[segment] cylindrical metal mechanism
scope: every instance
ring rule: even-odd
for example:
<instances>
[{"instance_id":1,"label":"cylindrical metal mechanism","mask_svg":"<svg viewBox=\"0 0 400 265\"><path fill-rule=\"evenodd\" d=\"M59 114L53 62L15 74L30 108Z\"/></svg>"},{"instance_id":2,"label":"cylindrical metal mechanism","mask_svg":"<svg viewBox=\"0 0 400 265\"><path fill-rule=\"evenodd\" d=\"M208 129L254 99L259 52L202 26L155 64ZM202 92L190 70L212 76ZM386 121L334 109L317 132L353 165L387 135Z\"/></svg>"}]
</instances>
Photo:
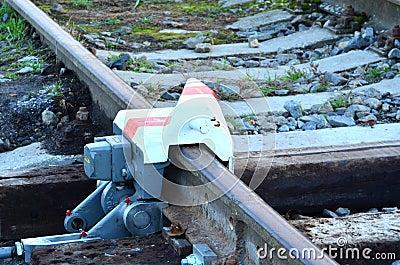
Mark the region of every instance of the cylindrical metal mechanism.
<instances>
[{"instance_id":1,"label":"cylindrical metal mechanism","mask_svg":"<svg viewBox=\"0 0 400 265\"><path fill-rule=\"evenodd\" d=\"M0 250L0 259L4 259L13 257L14 247L1 247Z\"/></svg>"},{"instance_id":2,"label":"cylindrical metal mechanism","mask_svg":"<svg viewBox=\"0 0 400 265\"><path fill-rule=\"evenodd\" d=\"M200 119L197 119L190 121L189 125L191 129L197 130L203 134L207 134L209 131L210 130L208 126L205 122L204 119L198 120Z\"/></svg>"},{"instance_id":3,"label":"cylindrical metal mechanism","mask_svg":"<svg viewBox=\"0 0 400 265\"><path fill-rule=\"evenodd\" d=\"M150 215L147 212L143 211L138 211L140 212L136 212L133 217L133 224L139 229L144 229L150 225L151 219Z\"/></svg>"},{"instance_id":4,"label":"cylindrical metal mechanism","mask_svg":"<svg viewBox=\"0 0 400 265\"><path fill-rule=\"evenodd\" d=\"M67 231L71 233L77 232L78 231L82 229L84 230L88 229L88 226L87 221L84 215L83 215L72 212L70 216L64 220L64 225Z\"/></svg>"},{"instance_id":5,"label":"cylindrical metal mechanism","mask_svg":"<svg viewBox=\"0 0 400 265\"><path fill-rule=\"evenodd\" d=\"M167 206L167 203L161 202L137 202L130 205L124 210L123 219L126 229L131 233L135 235L142 236L148 235L154 233L161 231L163 225L161 209Z\"/></svg>"},{"instance_id":6,"label":"cylindrical metal mechanism","mask_svg":"<svg viewBox=\"0 0 400 265\"><path fill-rule=\"evenodd\" d=\"M104 212L106 214L116 207L119 203L123 201L126 197L129 197L134 194L134 190L131 188L127 186L117 186L114 182L110 182L104 190L103 190L101 198L101 205Z\"/></svg>"}]
</instances>

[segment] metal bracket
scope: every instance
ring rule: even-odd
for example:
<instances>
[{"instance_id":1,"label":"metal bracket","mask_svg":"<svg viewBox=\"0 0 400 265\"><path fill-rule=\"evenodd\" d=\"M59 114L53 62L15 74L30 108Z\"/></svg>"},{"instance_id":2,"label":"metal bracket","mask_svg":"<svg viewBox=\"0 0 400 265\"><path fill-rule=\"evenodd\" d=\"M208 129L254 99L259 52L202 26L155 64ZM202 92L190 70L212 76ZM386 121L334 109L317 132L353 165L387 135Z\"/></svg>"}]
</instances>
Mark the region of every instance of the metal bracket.
<instances>
[{"instance_id":1,"label":"metal bracket","mask_svg":"<svg viewBox=\"0 0 400 265\"><path fill-rule=\"evenodd\" d=\"M64 221L64 226L67 231L71 233L76 233L81 229L85 230L97 223L99 220L105 216L105 214L101 206L101 198L103 190L105 189L109 182L102 182L97 188L94 192L93 192L72 211L67 211L67 215Z\"/></svg>"}]
</instances>

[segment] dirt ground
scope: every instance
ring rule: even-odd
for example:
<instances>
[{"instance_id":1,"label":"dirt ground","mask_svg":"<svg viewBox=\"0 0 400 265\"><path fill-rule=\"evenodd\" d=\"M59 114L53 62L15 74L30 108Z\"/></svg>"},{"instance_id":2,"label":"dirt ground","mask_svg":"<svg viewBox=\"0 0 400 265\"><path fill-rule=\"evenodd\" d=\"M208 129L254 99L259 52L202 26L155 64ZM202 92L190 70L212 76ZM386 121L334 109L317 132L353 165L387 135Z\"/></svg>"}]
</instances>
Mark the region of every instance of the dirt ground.
<instances>
[{"instance_id":1,"label":"dirt ground","mask_svg":"<svg viewBox=\"0 0 400 265\"><path fill-rule=\"evenodd\" d=\"M51 153L64 154L73 154L82 153L82 148L85 143L93 140L93 136L103 135L107 132L102 132L102 126L99 124L91 124L82 129L75 126L74 122L76 114L80 107L84 106L91 110L92 106L88 88L83 84L79 80L72 72L67 70L61 76L60 73L62 67L53 56L46 61L47 66L42 74L31 74L18 77L14 80L6 82L0 84L0 138L2 142L0 147L0 151L6 151L35 142L43 142ZM55 113L59 122L53 125L45 125L42 121L42 113L45 109ZM74 127L74 134L68 144L64 141L65 129ZM92 137L83 138L85 132ZM8 65L2 65L3 70ZM6 72L0 71L1 74Z\"/></svg>"},{"instance_id":2,"label":"dirt ground","mask_svg":"<svg viewBox=\"0 0 400 265\"><path fill-rule=\"evenodd\" d=\"M39 7L49 14L53 19L68 30L73 36L84 41L84 34L108 32L111 37L124 40L126 42L117 46L109 45L107 49L131 50L135 51L152 50L167 48L179 49L185 46L181 43L190 36L196 35L196 33L179 34L173 33L159 33L160 30L173 29L192 31L213 31L205 34L213 35L207 41L217 44L222 43L229 43L238 41L232 30L225 29L226 25L235 21L241 16L256 13L259 4L252 4L246 10L238 9L222 8L216 0L197 1L193 0L187 1L169 0L157 1L153 0L147 1L139 1L139 5L135 8L136 1L117 0L113 1L95 0L91 1L81 0L60 0L56 2L63 7L59 12L52 9L54 1L32 1ZM132 43L146 44L136 49ZM130 27L131 31L120 30L124 27Z\"/></svg>"}]
</instances>

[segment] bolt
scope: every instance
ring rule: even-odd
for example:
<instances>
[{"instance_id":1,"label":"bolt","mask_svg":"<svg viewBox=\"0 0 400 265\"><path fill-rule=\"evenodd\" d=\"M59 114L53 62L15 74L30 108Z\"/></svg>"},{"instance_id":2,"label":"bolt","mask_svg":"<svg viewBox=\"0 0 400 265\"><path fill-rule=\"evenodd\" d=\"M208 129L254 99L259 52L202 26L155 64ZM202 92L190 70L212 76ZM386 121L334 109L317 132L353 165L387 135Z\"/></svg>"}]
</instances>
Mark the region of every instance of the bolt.
<instances>
[{"instance_id":1,"label":"bolt","mask_svg":"<svg viewBox=\"0 0 400 265\"><path fill-rule=\"evenodd\" d=\"M67 127L64 131L64 137L67 138L72 138L72 134L73 130L71 127Z\"/></svg>"},{"instance_id":2,"label":"bolt","mask_svg":"<svg viewBox=\"0 0 400 265\"><path fill-rule=\"evenodd\" d=\"M185 232L186 231L182 229L179 224L171 224L169 236L172 237L182 236Z\"/></svg>"},{"instance_id":3,"label":"bolt","mask_svg":"<svg viewBox=\"0 0 400 265\"><path fill-rule=\"evenodd\" d=\"M351 6L353 5L348 5L347 7L346 5L346 9L344 15L345 16L353 17L355 16L355 12L353 7Z\"/></svg>"},{"instance_id":4,"label":"bolt","mask_svg":"<svg viewBox=\"0 0 400 265\"><path fill-rule=\"evenodd\" d=\"M384 36L382 34L378 35L378 36L375 42L375 46L378 47L383 47L385 44Z\"/></svg>"},{"instance_id":5,"label":"bolt","mask_svg":"<svg viewBox=\"0 0 400 265\"><path fill-rule=\"evenodd\" d=\"M125 179L128 175L127 169L123 168L121 171L121 176Z\"/></svg>"},{"instance_id":6,"label":"bolt","mask_svg":"<svg viewBox=\"0 0 400 265\"><path fill-rule=\"evenodd\" d=\"M64 129L63 137L63 141L65 142L69 142L73 141L74 135L73 137L73 132L74 132L72 128L70 127L68 127Z\"/></svg>"},{"instance_id":7,"label":"bolt","mask_svg":"<svg viewBox=\"0 0 400 265\"><path fill-rule=\"evenodd\" d=\"M311 11L313 12L318 10L318 6L317 3L312 2L310 6Z\"/></svg>"},{"instance_id":8,"label":"bolt","mask_svg":"<svg viewBox=\"0 0 400 265\"><path fill-rule=\"evenodd\" d=\"M142 229L143 229L149 226L151 221L151 216L145 211L138 211L138 212L134 214L133 219L133 223L137 228Z\"/></svg>"},{"instance_id":9,"label":"bolt","mask_svg":"<svg viewBox=\"0 0 400 265\"><path fill-rule=\"evenodd\" d=\"M302 1L301 0L297 0L296 3L295 9L298 10L302 10Z\"/></svg>"},{"instance_id":10,"label":"bolt","mask_svg":"<svg viewBox=\"0 0 400 265\"><path fill-rule=\"evenodd\" d=\"M86 107L80 107L79 110L76 115L76 120L83 121L87 121L89 118L89 113Z\"/></svg>"},{"instance_id":11,"label":"bolt","mask_svg":"<svg viewBox=\"0 0 400 265\"><path fill-rule=\"evenodd\" d=\"M84 230L82 230L81 233L81 237L86 237L87 236L87 232Z\"/></svg>"},{"instance_id":12,"label":"bolt","mask_svg":"<svg viewBox=\"0 0 400 265\"><path fill-rule=\"evenodd\" d=\"M400 25L396 25L392 28L392 32L391 37L396 38L400 38Z\"/></svg>"},{"instance_id":13,"label":"bolt","mask_svg":"<svg viewBox=\"0 0 400 265\"><path fill-rule=\"evenodd\" d=\"M125 198L124 202L129 205L132 203L132 202L128 196L127 198Z\"/></svg>"},{"instance_id":14,"label":"bolt","mask_svg":"<svg viewBox=\"0 0 400 265\"><path fill-rule=\"evenodd\" d=\"M392 29L392 33L387 39L384 48L387 51L391 50L394 46L395 39L400 40L400 25L395 25Z\"/></svg>"},{"instance_id":15,"label":"bolt","mask_svg":"<svg viewBox=\"0 0 400 265\"><path fill-rule=\"evenodd\" d=\"M88 143L93 142L93 136L91 132L85 132L83 136L85 143Z\"/></svg>"},{"instance_id":16,"label":"bolt","mask_svg":"<svg viewBox=\"0 0 400 265\"><path fill-rule=\"evenodd\" d=\"M71 210L67 210L66 212L66 216L70 216L72 213L72 211Z\"/></svg>"}]
</instances>

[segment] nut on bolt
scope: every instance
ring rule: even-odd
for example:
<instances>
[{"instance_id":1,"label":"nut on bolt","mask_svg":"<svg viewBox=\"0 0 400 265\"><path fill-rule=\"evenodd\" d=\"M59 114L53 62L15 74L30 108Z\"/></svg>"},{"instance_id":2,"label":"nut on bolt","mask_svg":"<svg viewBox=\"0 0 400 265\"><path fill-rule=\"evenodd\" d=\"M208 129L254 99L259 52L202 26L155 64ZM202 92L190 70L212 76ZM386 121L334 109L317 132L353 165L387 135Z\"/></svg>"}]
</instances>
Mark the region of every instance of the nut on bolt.
<instances>
[{"instance_id":1,"label":"nut on bolt","mask_svg":"<svg viewBox=\"0 0 400 265\"><path fill-rule=\"evenodd\" d=\"M87 232L85 230L81 230L81 237L86 237L87 236Z\"/></svg>"},{"instance_id":2,"label":"nut on bolt","mask_svg":"<svg viewBox=\"0 0 400 265\"><path fill-rule=\"evenodd\" d=\"M73 128L69 127L68 127L64 129L63 136L63 141L66 142L72 142L74 139L74 133Z\"/></svg>"},{"instance_id":3,"label":"nut on bolt","mask_svg":"<svg viewBox=\"0 0 400 265\"><path fill-rule=\"evenodd\" d=\"M87 121L89 118L89 113L86 107L80 107L79 110L76 115L76 120L83 121Z\"/></svg>"},{"instance_id":4,"label":"nut on bolt","mask_svg":"<svg viewBox=\"0 0 400 265\"><path fill-rule=\"evenodd\" d=\"M132 204L132 202L129 197L128 197L124 199L124 202L128 205Z\"/></svg>"}]
</instances>

